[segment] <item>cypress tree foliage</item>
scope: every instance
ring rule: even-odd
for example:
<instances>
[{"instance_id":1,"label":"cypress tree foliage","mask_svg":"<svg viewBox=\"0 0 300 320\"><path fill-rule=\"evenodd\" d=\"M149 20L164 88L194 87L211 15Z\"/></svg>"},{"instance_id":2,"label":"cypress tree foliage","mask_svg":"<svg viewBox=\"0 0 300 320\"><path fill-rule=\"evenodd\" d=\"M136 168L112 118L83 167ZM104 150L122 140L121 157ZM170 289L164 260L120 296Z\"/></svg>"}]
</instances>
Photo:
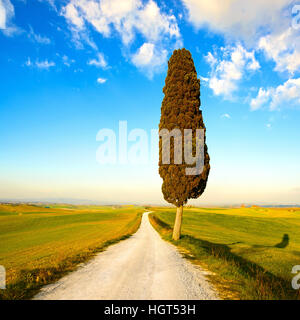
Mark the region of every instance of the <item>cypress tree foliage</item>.
<instances>
[{"instance_id":1,"label":"cypress tree foliage","mask_svg":"<svg viewBox=\"0 0 300 320\"><path fill-rule=\"evenodd\" d=\"M180 49L174 51L168 63L168 70L164 88L163 89L164 97L161 108L161 117L159 126L159 130L168 129L169 131L179 128L184 138L184 129L193 129L193 144L192 149L195 154L195 135L196 129L204 129L204 167L202 173L198 175L186 175L186 168L192 166L185 163L184 154L184 143L182 143L182 164L174 164L174 143L175 139L171 140L170 149L170 164L164 164L162 160L162 140L160 137L159 150L159 173L163 180L162 191L165 200L177 207L177 211L173 233L173 239L177 241L180 237L180 233L182 217L182 206L187 203L188 199L197 198L204 192L210 170L209 157L205 140L205 128L200 107L200 81L197 77L195 66L190 52L185 49Z\"/></svg>"}]
</instances>

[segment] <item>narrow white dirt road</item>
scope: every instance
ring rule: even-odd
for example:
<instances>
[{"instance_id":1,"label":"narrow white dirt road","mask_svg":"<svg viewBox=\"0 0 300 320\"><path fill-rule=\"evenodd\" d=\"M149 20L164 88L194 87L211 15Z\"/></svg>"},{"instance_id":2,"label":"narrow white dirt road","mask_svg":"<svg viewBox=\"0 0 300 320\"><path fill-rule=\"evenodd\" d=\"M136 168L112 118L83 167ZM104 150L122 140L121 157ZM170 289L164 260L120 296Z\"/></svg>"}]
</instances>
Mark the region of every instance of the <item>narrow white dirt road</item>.
<instances>
[{"instance_id":1,"label":"narrow white dirt road","mask_svg":"<svg viewBox=\"0 0 300 320\"><path fill-rule=\"evenodd\" d=\"M132 237L117 244L111 246L105 251L99 254L89 262L81 266L77 270L62 278L58 282L44 287L33 299L138 299L175 299L218 299L218 295L212 288L205 278L205 274L202 270L183 258L174 246L164 241L153 228L148 219L148 213L144 213L140 228Z\"/></svg>"}]
</instances>

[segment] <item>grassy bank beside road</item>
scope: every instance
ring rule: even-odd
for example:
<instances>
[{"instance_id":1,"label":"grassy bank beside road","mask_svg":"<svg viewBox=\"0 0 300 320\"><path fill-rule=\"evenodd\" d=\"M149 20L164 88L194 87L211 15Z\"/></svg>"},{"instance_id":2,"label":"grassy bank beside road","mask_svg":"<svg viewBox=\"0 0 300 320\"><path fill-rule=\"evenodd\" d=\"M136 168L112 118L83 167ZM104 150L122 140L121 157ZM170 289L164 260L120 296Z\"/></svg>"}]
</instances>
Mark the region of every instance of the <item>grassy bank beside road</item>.
<instances>
[{"instance_id":1,"label":"grassy bank beside road","mask_svg":"<svg viewBox=\"0 0 300 320\"><path fill-rule=\"evenodd\" d=\"M300 208L269 208L255 207L253 208L185 208L183 217L182 236L178 242L171 241L171 232L175 216L175 209L165 208L151 208L153 212L149 217L152 224L164 239L172 242L183 250L187 258L212 272L209 277L219 291L223 298L240 299L300 299L299 291L293 289L290 282L295 275L291 273L292 267L300 264Z\"/></svg>"},{"instance_id":2,"label":"grassy bank beside road","mask_svg":"<svg viewBox=\"0 0 300 320\"><path fill-rule=\"evenodd\" d=\"M86 261L109 245L129 236L138 229L144 209L140 207L130 206L114 207L58 205L42 206L2 204L0 208L0 264L6 268L7 278L7 290L0 290L0 299L29 299L44 285L53 282L68 272L74 270L78 264Z\"/></svg>"}]
</instances>

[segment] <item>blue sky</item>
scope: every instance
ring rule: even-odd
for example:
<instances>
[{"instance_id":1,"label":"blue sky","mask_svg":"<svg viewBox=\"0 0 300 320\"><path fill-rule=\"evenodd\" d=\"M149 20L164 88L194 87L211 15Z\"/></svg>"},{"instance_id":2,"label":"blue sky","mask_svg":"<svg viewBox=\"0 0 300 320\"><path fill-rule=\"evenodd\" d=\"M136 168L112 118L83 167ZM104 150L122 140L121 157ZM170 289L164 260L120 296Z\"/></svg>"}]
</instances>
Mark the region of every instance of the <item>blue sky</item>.
<instances>
[{"instance_id":1,"label":"blue sky","mask_svg":"<svg viewBox=\"0 0 300 320\"><path fill-rule=\"evenodd\" d=\"M128 0L72 0L60 1L0 0L0 75L1 79L0 102L0 199L50 199L57 198L88 199L105 203L165 203L161 194L161 183L156 162L141 165L119 164L100 165L95 159L100 143L96 138L97 132L103 128L109 128L118 132L119 121L127 120L129 131L138 127L150 134L150 130L158 126L168 59L174 49L184 47L191 51L201 83L201 107L207 129L207 142L211 159L211 171L207 188L202 197L190 203L201 205L250 203L277 204L299 203L300 193L299 151L300 91L300 30L297 23L300 10L292 11L297 2L284 0L270 1L224 1L184 0L180 1Z\"/></svg>"}]
</instances>

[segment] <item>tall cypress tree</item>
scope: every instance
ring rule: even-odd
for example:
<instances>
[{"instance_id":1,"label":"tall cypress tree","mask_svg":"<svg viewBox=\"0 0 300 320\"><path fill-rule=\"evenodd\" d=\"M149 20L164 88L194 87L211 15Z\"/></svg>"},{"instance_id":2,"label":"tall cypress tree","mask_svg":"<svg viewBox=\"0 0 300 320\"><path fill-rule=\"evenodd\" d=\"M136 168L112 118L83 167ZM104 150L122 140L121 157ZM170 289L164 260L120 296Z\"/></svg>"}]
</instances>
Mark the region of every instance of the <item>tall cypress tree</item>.
<instances>
[{"instance_id":1,"label":"tall cypress tree","mask_svg":"<svg viewBox=\"0 0 300 320\"><path fill-rule=\"evenodd\" d=\"M178 164L174 163L174 147L175 139L171 140L170 147L170 164L166 164L162 160L162 138L160 138L159 147L159 173L163 180L162 189L164 199L177 207L176 215L173 232L173 239L177 241L180 237L183 208L183 205L187 203L188 199L194 199L199 197L205 190L210 169L209 158L205 141L205 128L200 107L200 81L197 77L195 66L190 52L185 49L180 49L174 51L168 62L168 70L164 88L163 89L164 97L161 108L161 117L159 126L159 130L167 129L170 131L174 129L179 129L184 137L184 129L192 129L194 138L196 129L204 129L204 148L203 171L197 175L186 175L186 168L189 167L182 156L182 163ZM193 143L192 149L195 154L195 147ZM182 148L182 155L185 153ZM181 147L184 148L184 142Z\"/></svg>"}]
</instances>

